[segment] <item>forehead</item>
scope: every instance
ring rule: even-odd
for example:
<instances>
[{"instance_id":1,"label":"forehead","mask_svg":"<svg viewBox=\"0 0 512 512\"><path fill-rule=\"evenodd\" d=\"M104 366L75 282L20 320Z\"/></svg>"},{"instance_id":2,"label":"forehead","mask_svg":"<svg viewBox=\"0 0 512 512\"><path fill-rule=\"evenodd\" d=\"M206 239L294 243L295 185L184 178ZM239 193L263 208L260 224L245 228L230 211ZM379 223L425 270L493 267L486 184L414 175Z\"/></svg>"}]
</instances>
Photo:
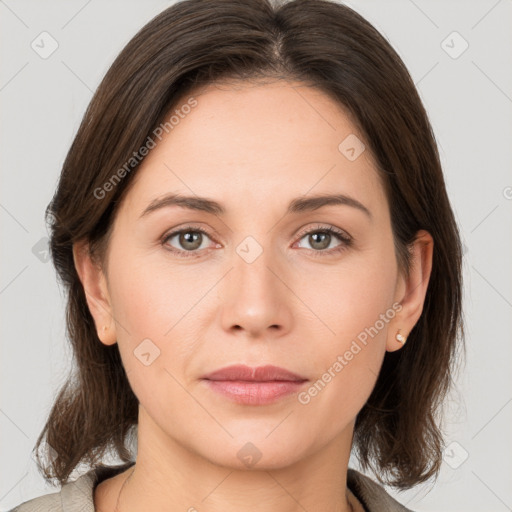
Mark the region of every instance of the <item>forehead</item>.
<instances>
[{"instance_id":1,"label":"forehead","mask_svg":"<svg viewBox=\"0 0 512 512\"><path fill-rule=\"evenodd\" d=\"M210 84L181 97L166 117L173 115L173 124L169 125L139 167L126 201L131 210L140 212L154 198L169 192L214 197L228 207L247 209L249 198L261 206L261 201L288 203L289 199L310 193L314 194L339 192L355 196L362 202L375 208L386 198L370 152L364 148L363 137L343 107L321 91L297 82L278 81L269 83L237 82ZM355 159L347 159L345 141L362 153ZM191 108L181 107L196 104Z\"/></svg>"}]
</instances>

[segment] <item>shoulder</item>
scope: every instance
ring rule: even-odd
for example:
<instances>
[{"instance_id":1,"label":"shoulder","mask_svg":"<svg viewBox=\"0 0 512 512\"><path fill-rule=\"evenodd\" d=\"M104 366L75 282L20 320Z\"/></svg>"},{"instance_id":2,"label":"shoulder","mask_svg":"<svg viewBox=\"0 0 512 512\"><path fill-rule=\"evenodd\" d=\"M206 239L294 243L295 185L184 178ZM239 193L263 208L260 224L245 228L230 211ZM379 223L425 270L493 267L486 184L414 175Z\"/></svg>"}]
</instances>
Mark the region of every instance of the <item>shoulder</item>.
<instances>
[{"instance_id":1,"label":"shoulder","mask_svg":"<svg viewBox=\"0 0 512 512\"><path fill-rule=\"evenodd\" d=\"M94 471L92 470L74 481L66 483L59 491L34 498L21 504L9 512L44 512L48 511L57 512L94 512L93 496L92 491L94 480Z\"/></svg>"},{"instance_id":2,"label":"shoulder","mask_svg":"<svg viewBox=\"0 0 512 512\"><path fill-rule=\"evenodd\" d=\"M64 512L94 512L93 494L92 490L96 479L96 470L92 470L73 481L64 484L60 491L37 497L23 503L11 510L10 512Z\"/></svg>"},{"instance_id":3,"label":"shoulder","mask_svg":"<svg viewBox=\"0 0 512 512\"><path fill-rule=\"evenodd\" d=\"M91 470L74 480L63 485L59 491L34 498L24 502L8 512L95 512L94 501L94 487L103 480L112 476L130 467L134 463L130 463L119 466L100 466Z\"/></svg>"},{"instance_id":4,"label":"shoulder","mask_svg":"<svg viewBox=\"0 0 512 512\"><path fill-rule=\"evenodd\" d=\"M58 493L53 493L42 496L40 496L24 502L13 509L12 509L7 512L25 512L62 511L62 506L60 498L60 493L56 492Z\"/></svg>"},{"instance_id":5,"label":"shoulder","mask_svg":"<svg viewBox=\"0 0 512 512\"><path fill-rule=\"evenodd\" d=\"M347 485L353 493L363 505L368 512L414 512L401 504L388 494L382 486L367 476L349 467L347 474Z\"/></svg>"}]
</instances>

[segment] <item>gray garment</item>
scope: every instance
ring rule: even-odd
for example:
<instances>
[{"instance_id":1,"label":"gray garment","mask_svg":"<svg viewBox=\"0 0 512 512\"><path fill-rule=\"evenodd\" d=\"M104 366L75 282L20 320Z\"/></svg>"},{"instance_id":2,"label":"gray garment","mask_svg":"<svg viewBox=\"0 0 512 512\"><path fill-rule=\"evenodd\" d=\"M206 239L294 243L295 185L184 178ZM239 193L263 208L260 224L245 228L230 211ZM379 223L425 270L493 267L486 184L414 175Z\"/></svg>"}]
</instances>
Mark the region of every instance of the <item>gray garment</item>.
<instances>
[{"instance_id":1,"label":"gray garment","mask_svg":"<svg viewBox=\"0 0 512 512\"><path fill-rule=\"evenodd\" d=\"M101 466L86 473L75 480L66 484L57 492L34 498L19 505L8 512L95 512L93 500L93 493L95 486L104 480L123 472L135 463L130 462L119 466ZM389 495L381 485L356 470L349 468L347 475L347 486L364 506L366 512L413 512L406 508Z\"/></svg>"}]
</instances>

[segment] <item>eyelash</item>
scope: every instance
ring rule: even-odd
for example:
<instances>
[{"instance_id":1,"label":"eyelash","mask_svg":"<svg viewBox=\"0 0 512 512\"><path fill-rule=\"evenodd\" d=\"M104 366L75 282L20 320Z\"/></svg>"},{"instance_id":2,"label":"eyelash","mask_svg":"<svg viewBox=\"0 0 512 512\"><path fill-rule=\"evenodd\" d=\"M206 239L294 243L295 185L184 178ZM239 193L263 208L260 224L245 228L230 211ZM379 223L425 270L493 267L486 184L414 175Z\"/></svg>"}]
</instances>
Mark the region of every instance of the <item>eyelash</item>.
<instances>
[{"instance_id":1,"label":"eyelash","mask_svg":"<svg viewBox=\"0 0 512 512\"><path fill-rule=\"evenodd\" d=\"M298 241L308 235L316 233L321 233L333 235L342 242L339 246L329 250L309 250L313 255L315 257L329 256L337 254L352 246L353 239L342 231L332 226L323 226L319 225L315 228L301 232L298 238ZM188 226L164 235L161 241L163 246L170 239L177 235L188 232L201 233L210 238L212 238L207 231L201 228L192 226ZM170 248L169 251L184 257L199 257L198 251L182 251L174 248Z\"/></svg>"}]
</instances>

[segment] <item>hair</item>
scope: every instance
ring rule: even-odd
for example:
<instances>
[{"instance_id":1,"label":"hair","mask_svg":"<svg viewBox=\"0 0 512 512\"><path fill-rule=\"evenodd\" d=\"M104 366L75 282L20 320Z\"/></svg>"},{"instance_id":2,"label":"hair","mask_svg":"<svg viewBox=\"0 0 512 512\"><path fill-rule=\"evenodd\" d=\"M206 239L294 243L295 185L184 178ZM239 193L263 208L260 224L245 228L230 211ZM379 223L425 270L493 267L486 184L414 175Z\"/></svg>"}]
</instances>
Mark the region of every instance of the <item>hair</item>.
<instances>
[{"instance_id":1,"label":"hair","mask_svg":"<svg viewBox=\"0 0 512 512\"><path fill-rule=\"evenodd\" d=\"M117 345L106 346L99 340L74 263L73 243L86 240L91 255L103 264L116 212L141 163L132 158L181 100L198 87L231 79L246 81L265 79L297 81L322 91L346 110L373 156L389 205L398 270L408 276L411 263L410 246L421 229L427 230L434 239L433 265L421 315L401 350L386 353L375 387L355 420L353 446L363 470L372 469L381 483L404 489L438 476L444 444L440 423L440 406L452 383L459 347L463 347L462 290L462 248L458 229L447 194L435 138L424 107L404 63L383 36L371 24L349 7L330 0L184 0L174 4L149 21L125 46L106 73L89 104L63 164L58 186L47 208L51 256L67 298L66 327L76 365L61 388L34 449L38 451L44 439L45 461L36 454L39 470L48 482L55 478L63 485L80 462L96 468L109 450L126 462L132 459L126 443L138 420L138 402L127 379ZM116 185L105 186L118 172Z\"/></svg>"}]
</instances>

